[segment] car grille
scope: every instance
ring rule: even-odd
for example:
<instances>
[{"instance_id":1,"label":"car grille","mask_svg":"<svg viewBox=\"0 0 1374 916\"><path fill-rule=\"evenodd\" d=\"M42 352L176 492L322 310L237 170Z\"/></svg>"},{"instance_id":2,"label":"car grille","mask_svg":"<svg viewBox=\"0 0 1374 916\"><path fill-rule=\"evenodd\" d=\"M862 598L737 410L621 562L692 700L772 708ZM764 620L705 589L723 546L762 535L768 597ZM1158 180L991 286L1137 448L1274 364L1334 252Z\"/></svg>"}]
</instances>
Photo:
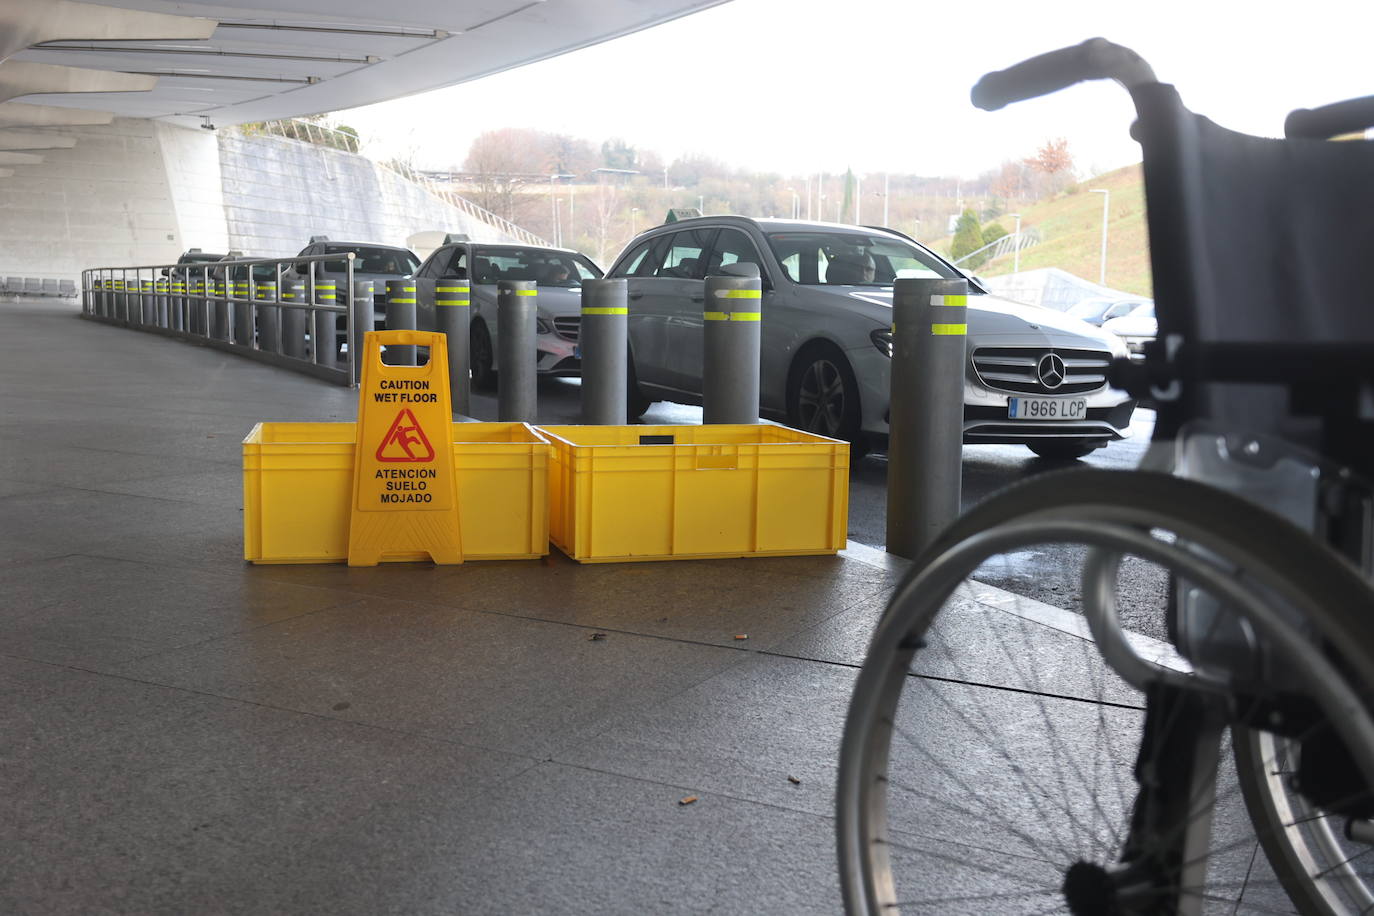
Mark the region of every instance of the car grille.
<instances>
[{"instance_id":1,"label":"car grille","mask_svg":"<svg viewBox=\"0 0 1374 916\"><path fill-rule=\"evenodd\" d=\"M1060 395L1090 392L1106 385L1106 372L1112 358L1109 352L1101 350L1062 348L994 347L980 347L973 352L973 364L980 381L987 388L1021 394L1049 394ZM1038 367L1042 358L1052 352L1063 360L1065 370L1063 383L1053 388L1047 387L1038 377Z\"/></svg>"},{"instance_id":2,"label":"car grille","mask_svg":"<svg viewBox=\"0 0 1374 916\"><path fill-rule=\"evenodd\" d=\"M580 322L580 317L576 316L562 316L553 318L555 330L559 337L571 341L577 341L579 338Z\"/></svg>"}]
</instances>

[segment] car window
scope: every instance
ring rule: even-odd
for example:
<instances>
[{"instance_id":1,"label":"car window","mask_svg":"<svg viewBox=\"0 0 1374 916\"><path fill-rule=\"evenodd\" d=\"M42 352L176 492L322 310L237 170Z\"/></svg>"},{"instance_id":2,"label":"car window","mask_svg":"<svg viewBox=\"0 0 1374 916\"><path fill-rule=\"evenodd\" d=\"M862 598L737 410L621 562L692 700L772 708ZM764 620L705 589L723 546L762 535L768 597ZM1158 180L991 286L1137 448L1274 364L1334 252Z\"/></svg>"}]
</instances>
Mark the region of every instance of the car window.
<instances>
[{"instance_id":1,"label":"car window","mask_svg":"<svg viewBox=\"0 0 1374 916\"><path fill-rule=\"evenodd\" d=\"M1123 316L1129 314L1139 304L1134 302L1121 302L1115 304L1108 309L1104 316L1105 319L1109 319Z\"/></svg>"},{"instance_id":2,"label":"car window","mask_svg":"<svg viewBox=\"0 0 1374 916\"><path fill-rule=\"evenodd\" d=\"M767 237L771 248L791 280L799 284L890 285L898 278L958 278L963 276L929 252L901 239L847 232L788 232L770 233ZM874 274L869 279L865 271L870 261Z\"/></svg>"},{"instance_id":3,"label":"car window","mask_svg":"<svg viewBox=\"0 0 1374 916\"><path fill-rule=\"evenodd\" d=\"M665 240L666 236L661 236L646 241L635 247L629 255L621 261L619 266L611 276L617 277L644 276L652 276L657 267L658 259L650 257L651 250L660 242Z\"/></svg>"},{"instance_id":4,"label":"car window","mask_svg":"<svg viewBox=\"0 0 1374 916\"><path fill-rule=\"evenodd\" d=\"M363 246L328 246L323 253L328 254L354 252L356 256L354 267L356 272L397 276L405 276L413 274L420 264L410 252L401 249ZM345 270L344 260L325 261L325 270L332 272L341 272Z\"/></svg>"},{"instance_id":5,"label":"car window","mask_svg":"<svg viewBox=\"0 0 1374 916\"><path fill-rule=\"evenodd\" d=\"M467 278L467 251L465 247L457 246L436 262L437 276L463 279Z\"/></svg>"},{"instance_id":6,"label":"car window","mask_svg":"<svg viewBox=\"0 0 1374 916\"><path fill-rule=\"evenodd\" d=\"M720 230L707 263L706 275L714 275L721 267L736 263L751 263L758 267L762 276L764 272L763 264L756 247L751 239L742 231L731 228L725 228Z\"/></svg>"},{"instance_id":7,"label":"car window","mask_svg":"<svg viewBox=\"0 0 1374 916\"><path fill-rule=\"evenodd\" d=\"M601 272L591 261L578 254L547 249L484 246L475 249L473 257L473 280L478 283L494 283L500 280L530 280L546 287L579 288L583 279L601 277Z\"/></svg>"},{"instance_id":8,"label":"car window","mask_svg":"<svg viewBox=\"0 0 1374 916\"><path fill-rule=\"evenodd\" d=\"M709 249L715 230L711 229L692 229L675 233L671 236L662 261L654 275L658 277L664 277L684 279L701 279L705 276L706 268L705 254Z\"/></svg>"}]
</instances>

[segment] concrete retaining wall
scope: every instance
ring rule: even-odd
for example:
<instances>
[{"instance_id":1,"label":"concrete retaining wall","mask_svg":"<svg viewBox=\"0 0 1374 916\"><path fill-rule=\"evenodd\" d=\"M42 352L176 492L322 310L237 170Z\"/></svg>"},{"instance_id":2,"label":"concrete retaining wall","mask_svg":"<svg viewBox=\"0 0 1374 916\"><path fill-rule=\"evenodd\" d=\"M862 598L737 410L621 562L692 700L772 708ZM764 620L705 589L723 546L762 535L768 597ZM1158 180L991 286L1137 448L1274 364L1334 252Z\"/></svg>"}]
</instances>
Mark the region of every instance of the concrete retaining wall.
<instances>
[{"instance_id":1,"label":"concrete retaining wall","mask_svg":"<svg viewBox=\"0 0 1374 916\"><path fill-rule=\"evenodd\" d=\"M118 119L109 125L61 129L78 140L73 148L33 151L44 157L42 163L13 166L14 176L0 179L0 275L78 280L83 268L171 263L190 246L217 253L239 248L251 256L294 256L315 233L343 240L405 245L407 236L427 229L466 233L475 240L497 242L513 240L362 156L274 137L244 137L232 131L216 133L136 119Z\"/></svg>"},{"instance_id":2,"label":"concrete retaining wall","mask_svg":"<svg viewBox=\"0 0 1374 916\"><path fill-rule=\"evenodd\" d=\"M361 156L302 142L267 136L247 137L227 131L219 137L224 203L230 246L250 256L295 255L313 235L326 235L336 240L367 241L404 246L408 236L425 229L467 233L473 240L510 241L509 237L470 217L418 186Z\"/></svg>"}]
</instances>

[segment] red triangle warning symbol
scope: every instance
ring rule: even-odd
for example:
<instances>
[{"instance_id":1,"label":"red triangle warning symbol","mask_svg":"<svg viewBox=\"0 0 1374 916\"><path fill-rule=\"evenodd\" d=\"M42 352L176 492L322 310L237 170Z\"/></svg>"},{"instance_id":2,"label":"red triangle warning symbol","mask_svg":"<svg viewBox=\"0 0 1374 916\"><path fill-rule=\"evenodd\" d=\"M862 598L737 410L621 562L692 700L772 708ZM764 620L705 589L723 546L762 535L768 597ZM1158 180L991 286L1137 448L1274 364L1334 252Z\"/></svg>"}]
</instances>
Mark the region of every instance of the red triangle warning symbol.
<instances>
[{"instance_id":1,"label":"red triangle warning symbol","mask_svg":"<svg viewBox=\"0 0 1374 916\"><path fill-rule=\"evenodd\" d=\"M435 456L434 449L410 409L402 409L383 438L376 452L376 459L380 462L432 462Z\"/></svg>"}]
</instances>

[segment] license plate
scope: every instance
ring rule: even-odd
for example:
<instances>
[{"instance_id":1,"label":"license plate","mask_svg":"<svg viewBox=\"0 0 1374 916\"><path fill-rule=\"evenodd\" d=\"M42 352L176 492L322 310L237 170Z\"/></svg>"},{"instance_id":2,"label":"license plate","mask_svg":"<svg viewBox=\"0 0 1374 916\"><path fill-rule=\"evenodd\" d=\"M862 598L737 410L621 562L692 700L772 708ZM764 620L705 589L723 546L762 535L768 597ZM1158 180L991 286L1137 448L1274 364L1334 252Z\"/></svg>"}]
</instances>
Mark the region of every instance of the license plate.
<instances>
[{"instance_id":1,"label":"license plate","mask_svg":"<svg viewBox=\"0 0 1374 916\"><path fill-rule=\"evenodd\" d=\"M1086 398L1027 398L1009 397L1008 402L1008 417L1012 419L1035 420L1083 420L1086 416Z\"/></svg>"}]
</instances>

